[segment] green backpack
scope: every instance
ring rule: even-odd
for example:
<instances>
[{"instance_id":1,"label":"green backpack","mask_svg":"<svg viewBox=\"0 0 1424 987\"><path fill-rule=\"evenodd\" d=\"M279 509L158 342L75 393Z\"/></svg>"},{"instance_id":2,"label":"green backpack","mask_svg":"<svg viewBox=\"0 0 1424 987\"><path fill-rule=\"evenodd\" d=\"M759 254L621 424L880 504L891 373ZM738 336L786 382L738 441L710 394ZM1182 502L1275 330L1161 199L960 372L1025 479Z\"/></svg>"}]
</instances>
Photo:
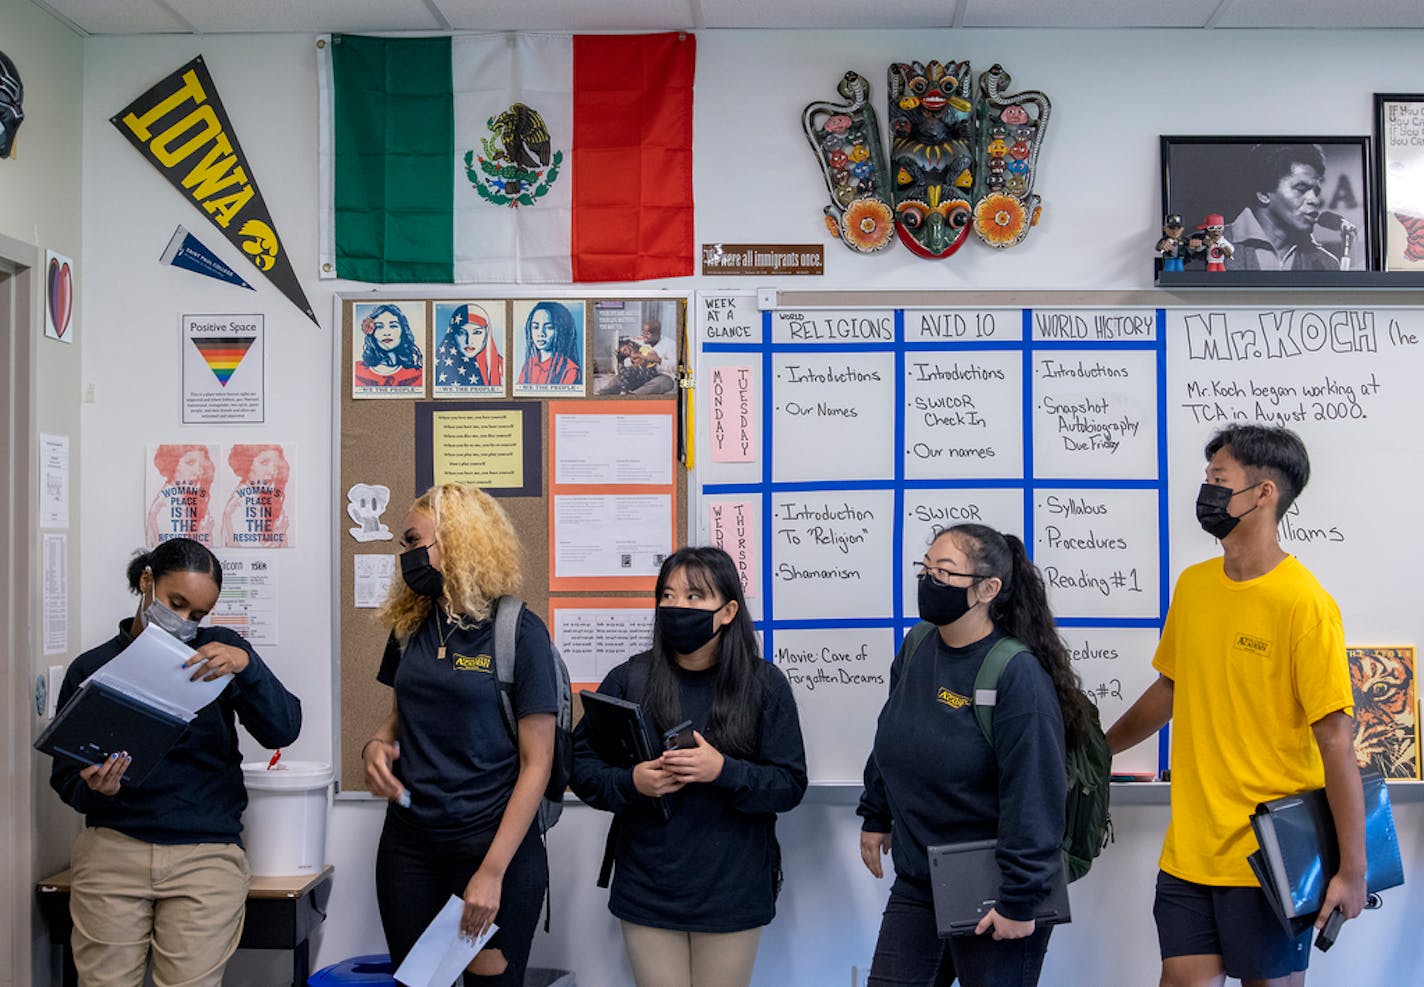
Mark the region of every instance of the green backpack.
<instances>
[{"instance_id":1,"label":"green backpack","mask_svg":"<svg viewBox=\"0 0 1424 987\"><path fill-rule=\"evenodd\" d=\"M1065 832L1063 842L1069 881L1075 881L1087 873L1095 859L1113 838L1109 808L1110 796L1111 754L1099 718L1096 706L1088 702L1089 721L1086 739L1066 749L1066 777ZM994 742L993 715L996 704L998 682L1004 670L1016 654L1029 650L1019 641L1005 636L991 648L975 678L973 704L975 718L981 732L992 748ZM925 639L937 629L933 624L921 621L910 630L901 647L906 667Z\"/></svg>"}]
</instances>

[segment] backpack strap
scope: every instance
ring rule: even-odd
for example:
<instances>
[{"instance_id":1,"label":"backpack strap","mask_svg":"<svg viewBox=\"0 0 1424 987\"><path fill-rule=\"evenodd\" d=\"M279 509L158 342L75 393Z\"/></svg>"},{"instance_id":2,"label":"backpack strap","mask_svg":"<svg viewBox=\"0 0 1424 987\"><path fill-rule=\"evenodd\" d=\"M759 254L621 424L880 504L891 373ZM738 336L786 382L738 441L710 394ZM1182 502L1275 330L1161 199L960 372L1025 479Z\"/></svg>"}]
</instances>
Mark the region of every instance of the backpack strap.
<instances>
[{"instance_id":1,"label":"backpack strap","mask_svg":"<svg viewBox=\"0 0 1424 987\"><path fill-rule=\"evenodd\" d=\"M512 699L516 661L517 636L518 628L525 604L517 596L505 595L494 601L494 661L501 712L507 729L511 737L517 740L518 732Z\"/></svg>"},{"instance_id":2,"label":"backpack strap","mask_svg":"<svg viewBox=\"0 0 1424 987\"><path fill-rule=\"evenodd\" d=\"M992 748L994 743L993 718L997 703L998 684L1004 670L1016 655L1027 650L1023 643L1014 638L1005 636L992 646L975 677L973 701L973 708L976 721L981 732Z\"/></svg>"},{"instance_id":3,"label":"backpack strap","mask_svg":"<svg viewBox=\"0 0 1424 987\"><path fill-rule=\"evenodd\" d=\"M604 890L609 887L616 854L616 845L621 827L619 815L613 814L605 840L605 845L596 886Z\"/></svg>"},{"instance_id":4,"label":"backpack strap","mask_svg":"<svg viewBox=\"0 0 1424 987\"><path fill-rule=\"evenodd\" d=\"M922 620L917 623L908 631L897 652L896 658L902 659L900 674L901 679L903 679L911 661L923 642L932 634L936 632L937 628L934 624Z\"/></svg>"}]
</instances>

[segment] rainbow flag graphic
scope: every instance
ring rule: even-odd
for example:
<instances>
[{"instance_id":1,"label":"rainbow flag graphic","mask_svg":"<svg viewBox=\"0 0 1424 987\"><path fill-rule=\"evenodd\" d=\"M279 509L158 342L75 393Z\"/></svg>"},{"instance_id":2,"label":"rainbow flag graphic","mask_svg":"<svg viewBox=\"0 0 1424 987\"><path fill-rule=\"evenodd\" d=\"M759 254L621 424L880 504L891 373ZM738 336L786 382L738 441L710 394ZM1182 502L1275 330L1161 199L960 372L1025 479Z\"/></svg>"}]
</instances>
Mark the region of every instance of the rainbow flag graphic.
<instances>
[{"instance_id":1,"label":"rainbow flag graphic","mask_svg":"<svg viewBox=\"0 0 1424 987\"><path fill-rule=\"evenodd\" d=\"M256 335L233 335L196 338L192 340L219 382L224 387L238 367L255 340Z\"/></svg>"}]
</instances>

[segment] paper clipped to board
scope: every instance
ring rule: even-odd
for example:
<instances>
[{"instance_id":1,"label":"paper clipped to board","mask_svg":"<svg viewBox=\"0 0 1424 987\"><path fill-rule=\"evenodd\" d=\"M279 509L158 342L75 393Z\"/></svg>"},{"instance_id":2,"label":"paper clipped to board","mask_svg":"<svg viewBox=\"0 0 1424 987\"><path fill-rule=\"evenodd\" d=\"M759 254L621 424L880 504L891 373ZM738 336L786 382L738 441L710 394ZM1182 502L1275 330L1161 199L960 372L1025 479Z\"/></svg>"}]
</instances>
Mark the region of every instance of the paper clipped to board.
<instances>
[{"instance_id":1,"label":"paper clipped to board","mask_svg":"<svg viewBox=\"0 0 1424 987\"><path fill-rule=\"evenodd\" d=\"M394 975L397 982L405 987L452 987L472 960L499 928L493 922L480 936L472 938L461 932L460 923L464 907L463 901L452 895L441 910L422 933Z\"/></svg>"}]
</instances>

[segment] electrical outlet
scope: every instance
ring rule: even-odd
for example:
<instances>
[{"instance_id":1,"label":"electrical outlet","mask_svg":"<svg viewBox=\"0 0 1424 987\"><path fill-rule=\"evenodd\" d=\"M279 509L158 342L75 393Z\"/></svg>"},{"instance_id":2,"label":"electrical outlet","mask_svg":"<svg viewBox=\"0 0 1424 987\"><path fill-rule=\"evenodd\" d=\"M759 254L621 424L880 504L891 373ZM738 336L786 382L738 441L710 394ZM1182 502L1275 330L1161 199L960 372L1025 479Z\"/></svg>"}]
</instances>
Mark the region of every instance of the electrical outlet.
<instances>
[{"instance_id":1,"label":"electrical outlet","mask_svg":"<svg viewBox=\"0 0 1424 987\"><path fill-rule=\"evenodd\" d=\"M95 384L89 381L85 386L83 398L83 403L88 404L94 404L96 399L95 396Z\"/></svg>"}]
</instances>

